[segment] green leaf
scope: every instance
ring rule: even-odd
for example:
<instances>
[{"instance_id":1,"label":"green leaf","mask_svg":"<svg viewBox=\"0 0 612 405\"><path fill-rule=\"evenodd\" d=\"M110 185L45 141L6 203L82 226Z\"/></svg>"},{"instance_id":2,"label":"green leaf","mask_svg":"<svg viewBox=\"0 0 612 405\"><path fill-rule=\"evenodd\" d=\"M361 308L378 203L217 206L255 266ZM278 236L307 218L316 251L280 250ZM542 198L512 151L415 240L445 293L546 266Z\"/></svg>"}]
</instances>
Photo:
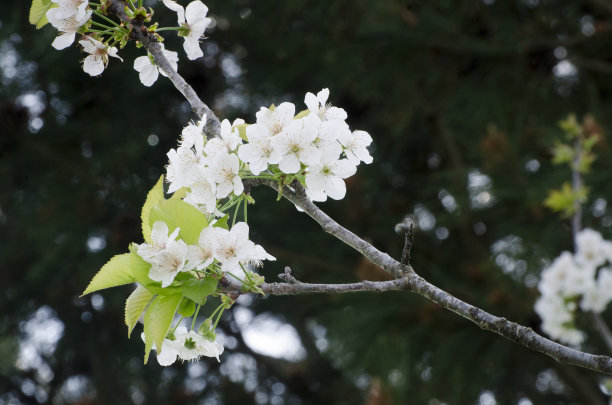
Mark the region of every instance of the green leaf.
<instances>
[{"instance_id":1,"label":"green leaf","mask_svg":"<svg viewBox=\"0 0 612 405\"><path fill-rule=\"evenodd\" d=\"M151 236L151 224L149 223L149 219L150 213L152 208L158 204L159 202L164 200L163 182L164 176L162 175L157 182L154 187L150 190L148 194L145 202L143 206L141 214L142 228L143 236L146 243L152 243Z\"/></svg>"},{"instance_id":2,"label":"green leaf","mask_svg":"<svg viewBox=\"0 0 612 405\"><path fill-rule=\"evenodd\" d=\"M246 141L248 142L248 139L246 133L246 128L250 125L248 124L240 124L234 127L238 129L238 133L240 137L241 138Z\"/></svg>"},{"instance_id":3,"label":"green leaf","mask_svg":"<svg viewBox=\"0 0 612 405\"><path fill-rule=\"evenodd\" d=\"M229 215L230 214L226 214L226 215L216 221L213 225L213 227L217 227L225 229L229 229L228 223Z\"/></svg>"},{"instance_id":4,"label":"green leaf","mask_svg":"<svg viewBox=\"0 0 612 405\"><path fill-rule=\"evenodd\" d=\"M149 355L154 343L159 353L161 350L162 344L183 296L179 294L167 296L157 296L150 304L145 314L144 319L145 347L145 353L144 362L146 365Z\"/></svg>"},{"instance_id":5,"label":"green leaf","mask_svg":"<svg viewBox=\"0 0 612 405\"><path fill-rule=\"evenodd\" d=\"M169 198L172 199L183 199L187 194L190 190L190 188L188 187L182 187L173 193L173 195Z\"/></svg>"},{"instance_id":6,"label":"green leaf","mask_svg":"<svg viewBox=\"0 0 612 405\"><path fill-rule=\"evenodd\" d=\"M577 169L580 173L584 174L589 173L593 162L595 161L596 157L597 156L593 153L585 151L584 150L580 157L580 161L578 166Z\"/></svg>"},{"instance_id":7,"label":"green leaf","mask_svg":"<svg viewBox=\"0 0 612 405\"><path fill-rule=\"evenodd\" d=\"M149 217L149 224L151 228L156 221L162 221L166 223L170 232L179 227L180 229L179 235L182 240L188 244L197 244L201 231L208 225L208 221L205 215L196 208L182 200L174 199L162 201L152 208Z\"/></svg>"},{"instance_id":8,"label":"green leaf","mask_svg":"<svg viewBox=\"0 0 612 405\"><path fill-rule=\"evenodd\" d=\"M573 139L579 136L582 131L582 129L576 118L574 114L570 114L567 119L560 121L559 124L560 128L565 131L569 139Z\"/></svg>"},{"instance_id":9,"label":"green leaf","mask_svg":"<svg viewBox=\"0 0 612 405\"><path fill-rule=\"evenodd\" d=\"M86 289L82 294L83 295L103 289L131 283L135 281L130 270L132 253L127 253L125 254L117 255L110 259L93 278Z\"/></svg>"},{"instance_id":10,"label":"green leaf","mask_svg":"<svg viewBox=\"0 0 612 405\"><path fill-rule=\"evenodd\" d=\"M195 302L190 299L187 297L183 297L178 309L178 313L182 316L187 318L192 316L195 312L196 306Z\"/></svg>"},{"instance_id":11,"label":"green leaf","mask_svg":"<svg viewBox=\"0 0 612 405\"><path fill-rule=\"evenodd\" d=\"M125 322L128 328L128 339L135 325L147 306L155 295L144 287L138 286L126 300L125 311Z\"/></svg>"},{"instance_id":12,"label":"green leaf","mask_svg":"<svg viewBox=\"0 0 612 405\"><path fill-rule=\"evenodd\" d=\"M590 151L591 151L596 144L600 141L600 135L596 133L590 134L592 135L587 136L583 139L582 140L582 146L583 150Z\"/></svg>"},{"instance_id":13,"label":"green leaf","mask_svg":"<svg viewBox=\"0 0 612 405\"><path fill-rule=\"evenodd\" d=\"M294 118L295 119L299 119L304 117L310 114L310 112L309 108L298 113Z\"/></svg>"},{"instance_id":14,"label":"green leaf","mask_svg":"<svg viewBox=\"0 0 612 405\"><path fill-rule=\"evenodd\" d=\"M187 297L195 302L200 304L204 304L208 296L215 293L217 286L218 280L213 277L207 277L197 280L190 280L183 283L182 288L183 294Z\"/></svg>"},{"instance_id":15,"label":"green leaf","mask_svg":"<svg viewBox=\"0 0 612 405\"><path fill-rule=\"evenodd\" d=\"M38 30L48 23L48 20L46 16L47 11L52 8L57 7L57 5L50 0L33 0L31 6L29 14L29 22L34 25L35 25Z\"/></svg>"},{"instance_id":16,"label":"green leaf","mask_svg":"<svg viewBox=\"0 0 612 405\"><path fill-rule=\"evenodd\" d=\"M150 271L151 264L145 261L144 259L134 252L131 252L129 259L129 269L131 277L137 282L143 286L147 287L145 286L156 283L148 277L149 269Z\"/></svg>"},{"instance_id":17,"label":"green leaf","mask_svg":"<svg viewBox=\"0 0 612 405\"><path fill-rule=\"evenodd\" d=\"M559 190L551 190L548 196L544 202L544 205L556 212L560 212L565 217L569 217L574 214L578 205L583 203L586 201L588 193L588 188L583 187L575 193L570 184L565 182Z\"/></svg>"},{"instance_id":18,"label":"green leaf","mask_svg":"<svg viewBox=\"0 0 612 405\"><path fill-rule=\"evenodd\" d=\"M553 164L559 164L570 163L573 161L575 154L574 148L566 144L559 143L555 145L552 151L553 155L553 161L552 159Z\"/></svg>"}]
</instances>

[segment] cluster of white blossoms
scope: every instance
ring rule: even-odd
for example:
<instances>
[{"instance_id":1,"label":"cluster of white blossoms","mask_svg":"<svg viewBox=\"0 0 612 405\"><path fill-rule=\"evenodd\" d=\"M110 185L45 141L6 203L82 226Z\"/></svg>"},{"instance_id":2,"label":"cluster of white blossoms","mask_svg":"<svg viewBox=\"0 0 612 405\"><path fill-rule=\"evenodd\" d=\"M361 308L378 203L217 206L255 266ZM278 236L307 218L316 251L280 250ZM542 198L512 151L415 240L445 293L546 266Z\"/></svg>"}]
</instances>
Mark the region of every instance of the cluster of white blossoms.
<instances>
[{"instance_id":1,"label":"cluster of white blossoms","mask_svg":"<svg viewBox=\"0 0 612 405\"><path fill-rule=\"evenodd\" d=\"M144 243L137 246L137 254L152 265L148 274L150 279L161 283L161 287L168 287L179 273L205 269L213 264L219 266L222 271L231 273L237 278L242 279L245 275L248 266L261 264L262 260L276 260L273 256L267 254L263 248L249 240L249 226L243 222L238 222L229 230L211 225L203 229L196 245L187 245L182 239L177 239L180 229L176 228L171 234L166 223L162 221L156 221L152 228L151 236L152 244Z\"/></svg>"},{"instance_id":2,"label":"cluster of white blossoms","mask_svg":"<svg viewBox=\"0 0 612 405\"><path fill-rule=\"evenodd\" d=\"M214 357L219 361L219 356L223 353L224 349L223 345L216 341L212 341L194 331L188 331L184 326L178 326L174 332L163 340L161 351L157 349L154 344L153 348L157 351L157 359L159 364L163 366L168 366L174 363L178 357L181 361L191 361L199 359L201 357ZM142 336L144 342L144 332Z\"/></svg>"},{"instance_id":3,"label":"cluster of white blossoms","mask_svg":"<svg viewBox=\"0 0 612 405\"><path fill-rule=\"evenodd\" d=\"M56 6L49 9L46 14L48 21L60 32L51 45L58 50L66 48L74 42L77 32L83 33L82 38L79 42L85 52L90 55L83 60L83 70L91 76L97 76L101 74L108 64L109 56L123 60L117 55L118 49L113 45L118 42L117 34L111 35L113 31L122 31L123 35L127 36L129 32L117 24L113 27L103 25L113 22L105 17L104 24L92 22L93 11L88 0L51 0ZM162 0L164 5L171 10L177 13L178 27L174 28L184 40L184 49L189 59L194 60L204 55L199 42L212 20L207 17L208 7L198 0L193 1L184 7L172 0ZM134 69L139 72L139 77L144 86L150 86L157 80L159 73L166 76L165 72L159 69L151 55L135 58ZM173 68L177 69L178 53L164 49L163 43L159 43L163 52ZM83 25L88 28L83 30Z\"/></svg>"},{"instance_id":4,"label":"cluster of white blossoms","mask_svg":"<svg viewBox=\"0 0 612 405\"><path fill-rule=\"evenodd\" d=\"M535 305L535 309L542 320L542 330L553 338L570 345L577 346L581 344L585 337L584 333L576 328L574 321L578 310L586 312L601 313L612 299L612 242L604 240L601 234L591 229L585 229L576 235L576 253L564 252L554 260L552 264L543 270L538 287L541 294Z\"/></svg>"},{"instance_id":5,"label":"cluster of white blossoms","mask_svg":"<svg viewBox=\"0 0 612 405\"><path fill-rule=\"evenodd\" d=\"M273 256L267 254L263 248L249 240L249 226L243 222L235 223L229 230L211 225L203 229L196 244L189 245L179 238L180 228L176 228L171 234L166 223L162 221L155 221L151 231L151 243L136 244L136 253L151 265L148 274L149 278L160 283L163 288L170 286L180 272L193 272L202 271L207 273L207 268L229 273L235 278L244 281L243 277L249 277L247 267L261 264L261 260L276 260ZM160 349L155 347L159 364L163 366L171 365L178 358L184 361L196 360L202 356L218 358L223 351L223 346L217 341L214 332L201 334L193 330L188 332L178 321L175 332L167 334Z\"/></svg>"},{"instance_id":6,"label":"cluster of white blossoms","mask_svg":"<svg viewBox=\"0 0 612 405\"><path fill-rule=\"evenodd\" d=\"M168 153L167 179L170 183L169 193L186 187L188 191L184 200L209 214L216 214L218 200L230 196L239 196L243 191L242 178L257 177L277 179L281 176L294 176L302 179L308 196L315 201L325 201L328 196L333 199L342 199L346 193L345 179L353 175L360 162L371 163L372 159L367 149L373 138L365 131L351 131L345 121L347 116L343 109L326 104L329 94L329 89L323 89L316 96L308 92L304 98L308 109L296 116L295 105L285 102L276 107L268 108L262 107L256 115L256 123L248 126L240 119L231 124L227 119L221 123L220 137L206 141L202 131L205 121L205 116L198 124L190 124L183 129L181 145ZM240 129L244 130L241 138Z\"/></svg>"},{"instance_id":7,"label":"cluster of white blossoms","mask_svg":"<svg viewBox=\"0 0 612 405\"><path fill-rule=\"evenodd\" d=\"M346 192L344 179L354 174L358 164L373 162L367 148L373 140L365 131L351 131L345 121L347 117L345 110L326 104L330 90L324 89L316 95L309 93L304 97L307 109L297 115L293 103L283 103L277 107L263 108L256 114L256 123L248 126L241 118L231 123L227 120L222 121L219 136L208 140L203 131L208 117L203 116L199 122L188 124L182 131L179 147L169 151L166 180L169 184L168 191L207 215L209 225L201 231L197 244L189 245L179 238L180 228L171 230L165 222L156 220L151 229L151 243L138 244L135 252L151 265L148 274L149 278L160 283L163 288L171 286L180 272L225 275L241 280L243 284L252 286L257 277L250 269L265 260L276 260L262 248L249 240L249 228L245 221L235 223L239 205L244 204L246 221L246 203L253 200L244 193L243 180L251 178L265 178L285 184L294 179L304 184L308 196L314 200L323 201L328 197L336 199L343 198ZM168 335L157 352L160 365L171 365L176 359L191 360L202 356L217 357L224 350L214 339L214 334L202 335L193 331L188 332L179 325L173 333ZM215 225L231 206L237 206L230 229Z\"/></svg>"}]
</instances>

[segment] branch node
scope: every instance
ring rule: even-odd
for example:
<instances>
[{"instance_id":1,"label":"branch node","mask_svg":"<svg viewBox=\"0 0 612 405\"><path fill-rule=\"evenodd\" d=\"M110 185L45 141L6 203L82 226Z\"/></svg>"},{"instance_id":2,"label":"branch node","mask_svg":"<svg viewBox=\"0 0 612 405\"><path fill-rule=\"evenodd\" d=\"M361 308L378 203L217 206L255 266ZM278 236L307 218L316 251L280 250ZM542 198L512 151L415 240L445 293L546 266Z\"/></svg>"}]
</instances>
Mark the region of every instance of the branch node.
<instances>
[{"instance_id":1,"label":"branch node","mask_svg":"<svg viewBox=\"0 0 612 405\"><path fill-rule=\"evenodd\" d=\"M290 284L300 284L300 282L291 274L291 270L289 266L285 266L284 273L278 274L278 278L279 278Z\"/></svg>"},{"instance_id":2,"label":"branch node","mask_svg":"<svg viewBox=\"0 0 612 405\"><path fill-rule=\"evenodd\" d=\"M400 262L405 265L409 265L411 260L411 249L414 242L414 225L415 224L411 223L409 228L404 234L404 245L401 257Z\"/></svg>"}]
</instances>

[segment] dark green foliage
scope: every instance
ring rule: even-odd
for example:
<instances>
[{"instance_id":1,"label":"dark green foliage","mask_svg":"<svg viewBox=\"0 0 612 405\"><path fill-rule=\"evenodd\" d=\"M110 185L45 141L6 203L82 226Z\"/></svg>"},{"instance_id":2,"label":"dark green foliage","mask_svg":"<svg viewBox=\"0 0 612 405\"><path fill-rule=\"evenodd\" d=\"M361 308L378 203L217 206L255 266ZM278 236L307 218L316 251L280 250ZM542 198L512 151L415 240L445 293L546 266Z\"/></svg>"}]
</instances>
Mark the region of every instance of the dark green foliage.
<instances>
[{"instance_id":1,"label":"dark green foliage","mask_svg":"<svg viewBox=\"0 0 612 405\"><path fill-rule=\"evenodd\" d=\"M612 15L596 1L439 1L234 1L206 1L218 25L204 42L205 59L187 63L180 39L166 34L168 48L179 51L181 73L222 118L243 117L251 122L258 107L289 100L301 105L305 92L330 87L332 103L348 110L350 127L368 131L374 137L373 162L349 180L346 200L323 204L324 209L342 224L398 258L404 238L393 230L406 214L429 212L436 218L435 227L417 229L411 260L417 272L438 286L477 306L538 330L533 304L538 295L534 286L544 261L571 247L570 226L541 205L548 192L569 178L569 170L551 164L550 149L562 134L556 123L573 111L580 119L590 113L603 140L593 150L599 156L585 181L591 190L583 223L612 238L610 215L590 209L596 199L610 200L609 113L612 108L612 40L608 33ZM24 322L42 305L52 308L65 327L55 352L45 358L54 376L46 386L50 397L63 404L61 387L69 377L85 376L95 389L95 404L129 404L141 398L146 404L195 404L208 397L224 404L255 403L255 392L237 376L238 364L253 364L256 390L295 404L351 404L426 403L474 404L483 391L492 391L500 404L515 404L525 396L535 404L606 403L591 372L564 366L487 332L419 297L404 293L256 298L250 309L275 316L295 326L307 354L304 361L288 362L252 352L241 337L231 311L227 311L220 326L236 342L223 354L221 366L208 358L203 375L188 378L186 364L162 370L153 360L143 367L139 325L128 341L122 312L130 287L103 291L104 307L94 310L90 298L77 298L93 275L113 255L125 252L130 241L143 242L138 217L147 192L163 172L168 149L175 146L181 128L193 115L168 80L161 78L149 89L139 84L132 60L144 52L129 45L99 78L91 79L81 71L77 47L57 52L50 46L56 31L48 26L39 31L28 24L27 2L11 1L0 12L0 162L0 287L0 402L15 396L22 403L36 403L22 388L35 373L13 367ZM298 279L311 282L340 282L385 278L384 274L327 234L270 190L253 190L257 204L249 213L251 238L279 259L262 270L269 282L288 264ZM17 101L22 94L42 91L44 126L37 132L29 131L27 110ZM490 188L473 189L473 196L488 191L492 204L473 205L468 189L470 172L473 182L481 173L490 177ZM564 57L577 67L577 75L560 77L553 74ZM10 48L17 59L15 79L6 79ZM99 251L86 248L89 237L102 237L107 244ZM585 350L604 353L603 343L593 334ZM234 60L243 74L224 76L222 67ZM321 331L326 329L327 350L317 350ZM159 11L163 23L172 24L175 17ZM233 93L244 98L237 104L228 103ZM553 373L562 385L545 381ZM515 263L515 270L504 272L501 267ZM448 194L453 196L457 208L450 208Z\"/></svg>"}]
</instances>

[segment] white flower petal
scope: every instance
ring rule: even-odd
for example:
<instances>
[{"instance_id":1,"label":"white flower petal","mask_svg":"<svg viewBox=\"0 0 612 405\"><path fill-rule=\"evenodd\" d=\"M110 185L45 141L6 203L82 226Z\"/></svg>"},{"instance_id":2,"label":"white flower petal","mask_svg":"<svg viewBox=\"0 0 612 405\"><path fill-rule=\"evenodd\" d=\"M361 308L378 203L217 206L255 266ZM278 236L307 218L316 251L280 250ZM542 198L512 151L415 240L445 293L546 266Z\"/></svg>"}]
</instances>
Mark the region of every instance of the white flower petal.
<instances>
[{"instance_id":1,"label":"white flower petal","mask_svg":"<svg viewBox=\"0 0 612 405\"><path fill-rule=\"evenodd\" d=\"M139 78L143 85L147 87L149 87L153 85L157 79L159 74L159 70L155 66L149 65L151 66L144 67L142 71L140 72L139 77Z\"/></svg>"},{"instance_id":2,"label":"white flower petal","mask_svg":"<svg viewBox=\"0 0 612 405\"><path fill-rule=\"evenodd\" d=\"M178 352L175 346L174 342L164 338L161 351L157 351L157 359L158 363L162 366L169 366L175 362L178 355Z\"/></svg>"},{"instance_id":3,"label":"white flower petal","mask_svg":"<svg viewBox=\"0 0 612 405\"><path fill-rule=\"evenodd\" d=\"M56 37L52 43L52 45L55 49L60 50L64 49L68 47L74 42L75 36L75 32L65 32Z\"/></svg>"},{"instance_id":4,"label":"white flower petal","mask_svg":"<svg viewBox=\"0 0 612 405\"><path fill-rule=\"evenodd\" d=\"M291 154L286 156L279 162L278 166L280 170L284 173L290 174L297 173L301 166L299 160L295 155Z\"/></svg>"},{"instance_id":5,"label":"white flower petal","mask_svg":"<svg viewBox=\"0 0 612 405\"><path fill-rule=\"evenodd\" d=\"M165 6L171 10L176 12L177 14L177 18L179 26L180 25L184 23L185 23L185 9L180 5L174 1L170 0L162 0Z\"/></svg>"}]
</instances>

